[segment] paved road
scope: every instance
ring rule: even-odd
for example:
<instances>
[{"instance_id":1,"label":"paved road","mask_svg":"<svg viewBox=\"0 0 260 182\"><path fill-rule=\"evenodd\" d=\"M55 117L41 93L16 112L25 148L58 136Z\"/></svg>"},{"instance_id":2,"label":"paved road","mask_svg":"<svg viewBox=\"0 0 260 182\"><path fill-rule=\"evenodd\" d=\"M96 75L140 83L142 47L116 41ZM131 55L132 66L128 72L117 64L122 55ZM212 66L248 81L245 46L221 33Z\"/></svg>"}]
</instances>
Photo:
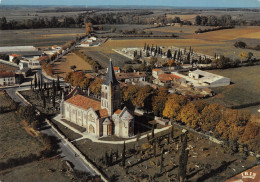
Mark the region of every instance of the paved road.
<instances>
[{"instance_id":1,"label":"paved road","mask_svg":"<svg viewBox=\"0 0 260 182\"><path fill-rule=\"evenodd\" d=\"M85 163L80 157L76 157L75 154L75 153L71 147L66 144L65 140L60 137L50 126L49 128L42 131L42 132L47 134L51 136L54 136L58 138L60 142L59 143L61 154L61 156L65 159L69 161L73 164L75 169L87 172L88 173L93 176L97 175L96 174L92 169L92 168ZM12 99L22 105L26 105L26 103L14 92L22 90L26 90L30 89L30 86L25 86L20 88L18 87L14 88L10 88L6 89L7 92Z\"/></svg>"},{"instance_id":2,"label":"paved road","mask_svg":"<svg viewBox=\"0 0 260 182\"><path fill-rule=\"evenodd\" d=\"M60 140L59 145L60 149L58 150L62 153L60 155L66 160L71 161L74 166L75 169L83 171L90 173L90 175L94 176L96 175L94 171L86 164L85 164L81 158L77 156L76 158L75 153L71 147L67 145L67 143L51 128L48 129L42 130L42 132L51 136L55 136L56 137Z\"/></svg>"}]
</instances>

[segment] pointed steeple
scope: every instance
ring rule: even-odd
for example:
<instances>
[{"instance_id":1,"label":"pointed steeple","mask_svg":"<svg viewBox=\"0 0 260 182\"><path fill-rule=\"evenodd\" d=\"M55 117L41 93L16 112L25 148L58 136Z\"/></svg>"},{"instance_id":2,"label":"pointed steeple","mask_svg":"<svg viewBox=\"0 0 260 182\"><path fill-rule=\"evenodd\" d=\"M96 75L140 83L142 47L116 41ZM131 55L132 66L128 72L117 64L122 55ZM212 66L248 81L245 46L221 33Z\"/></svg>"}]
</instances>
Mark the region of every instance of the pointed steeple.
<instances>
[{"instance_id":1,"label":"pointed steeple","mask_svg":"<svg viewBox=\"0 0 260 182\"><path fill-rule=\"evenodd\" d=\"M105 85L109 85L111 81L111 85L118 85L119 83L116 78L113 67L112 61L111 58L109 62L108 71L106 77L103 83Z\"/></svg>"}]
</instances>

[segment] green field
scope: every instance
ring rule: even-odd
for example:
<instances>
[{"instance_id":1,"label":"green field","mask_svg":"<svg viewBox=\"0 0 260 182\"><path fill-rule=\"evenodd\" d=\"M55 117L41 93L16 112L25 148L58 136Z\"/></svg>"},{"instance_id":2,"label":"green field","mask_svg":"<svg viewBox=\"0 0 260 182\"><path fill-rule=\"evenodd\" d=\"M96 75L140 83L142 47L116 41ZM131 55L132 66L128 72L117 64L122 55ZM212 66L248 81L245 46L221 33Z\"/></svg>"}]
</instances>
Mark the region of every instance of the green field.
<instances>
[{"instance_id":1,"label":"green field","mask_svg":"<svg viewBox=\"0 0 260 182\"><path fill-rule=\"evenodd\" d=\"M235 68L231 69L219 70L211 70L210 72L227 77L232 79L231 80L232 84L228 86L215 88L213 89L217 94L217 95L211 98L205 99L205 101L209 102L213 102L224 105L228 107L251 103L260 102L260 90L259 92L260 84L260 65L256 66L254 66ZM252 107L252 111L256 110L258 108L256 107Z\"/></svg>"}]
</instances>

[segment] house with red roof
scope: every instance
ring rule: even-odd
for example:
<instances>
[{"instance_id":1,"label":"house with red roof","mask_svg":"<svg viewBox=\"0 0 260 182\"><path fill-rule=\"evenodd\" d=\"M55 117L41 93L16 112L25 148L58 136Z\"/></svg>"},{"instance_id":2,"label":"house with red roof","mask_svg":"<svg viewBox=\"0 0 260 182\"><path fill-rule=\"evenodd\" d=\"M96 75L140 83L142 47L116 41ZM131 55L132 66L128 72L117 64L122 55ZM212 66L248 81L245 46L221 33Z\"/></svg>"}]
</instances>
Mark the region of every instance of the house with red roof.
<instances>
[{"instance_id":1,"label":"house with red roof","mask_svg":"<svg viewBox=\"0 0 260 182\"><path fill-rule=\"evenodd\" d=\"M164 86L171 86L175 83L181 83L186 82L186 79L174 74L170 74L165 73L158 75L158 78L153 80L153 83L157 85Z\"/></svg>"},{"instance_id":2,"label":"house with red roof","mask_svg":"<svg viewBox=\"0 0 260 182\"><path fill-rule=\"evenodd\" d=\"M162 74L165 72L161 69L155 68L157 69L153 69L152 71L152 75L154 78L158 78L158 75Z\"/></svg>"}]
</instances>

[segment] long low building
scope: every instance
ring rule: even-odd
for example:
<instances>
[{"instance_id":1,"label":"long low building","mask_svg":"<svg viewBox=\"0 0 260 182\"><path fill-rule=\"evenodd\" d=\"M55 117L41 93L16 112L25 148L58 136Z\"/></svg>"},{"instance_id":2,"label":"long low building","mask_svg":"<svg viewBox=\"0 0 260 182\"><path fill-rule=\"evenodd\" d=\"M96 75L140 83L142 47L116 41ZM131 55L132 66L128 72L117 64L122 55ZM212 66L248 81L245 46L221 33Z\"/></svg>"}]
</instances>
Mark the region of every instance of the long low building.
<instances>
[{"instance_id":1,"label":"long low building","mask_svg":"<svg viewBox=\"0 0 260 182\"><path fill-rule=\"evenodd\" d=\"M13 72L9 72L4 71L0 72L0 86L7 86L14 85L16 81L15 78L15 73Z\"/></svg>"},{"instance_id":2,"label":"long low building","mask_svg":"<svg viewBox=\"0 0 260 182\"><path fill-rule=\"evenodd\" d=\"M196 70L194 71L190 71L189 73L189 77L192 78L193 82L195 82L201 86L198 87L217 87L230 85L230 78L225 77L211 73L204 71L200 70Z\"/></svg>"},{"instance_id":3,"label":"long low building","mask_svg":"<svg viewBox=\"0 0 260 182\"><path fill-rule=\"evenodd\" d=\"M133 83L144 82L146 80L146 76L147 76L145 72L132 72L130 73L116 73L116 77L118 81L128 83L130 83L135 82Z\"/></svg>"},{"instance_id":4,"label":"long low building","mask_svg":"<svg viewBox=\"0 0 260 182\"><path fill-rule=\"evenodd\" d=\"M0 47L0 53L16 52L22 52L27 51L25 52L30 51L38 51L36 50L38 49L33 46L8 46L4 47Z\"/></svg>"}]
</instances>

